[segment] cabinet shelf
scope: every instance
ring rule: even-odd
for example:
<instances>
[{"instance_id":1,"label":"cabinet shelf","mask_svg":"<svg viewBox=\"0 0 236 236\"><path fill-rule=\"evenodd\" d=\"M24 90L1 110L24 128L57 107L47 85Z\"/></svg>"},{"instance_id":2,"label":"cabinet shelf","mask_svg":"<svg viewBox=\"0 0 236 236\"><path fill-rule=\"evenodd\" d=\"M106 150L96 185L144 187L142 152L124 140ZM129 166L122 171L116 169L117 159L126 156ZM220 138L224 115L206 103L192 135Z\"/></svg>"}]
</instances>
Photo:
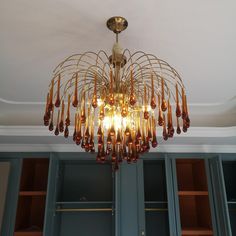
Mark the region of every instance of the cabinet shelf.
<instances>
[{"instance_id":1,"label":"cabinet shelf","mask_svg":"<svg viewBox=\"0 0 236 236\"><path fill-rule=\"evenodd\" d=\"M46 191L20 191L19 194L19 196L46 196Z\"/></svg>"},{"instance_id":2,"label":"cabinet shelf","mask_svg":"<svg viewBox=\"0 0 236 236\"><path fill-rule=\"evenodd\" d=\"M111 201L73 201L69 202L71 201L67 202L69 201L65 202L61 201L62 202L56 202L57 205L72 205L79 204L83 205L84 203L84 205L89 204L99 204L103 205L101 204L107 204L105 205L109 204L113 204L112 203Z\"/></svg>"},{"instance_id":3,"label":"cabinet shelf","mask_svg":"<svg viewBox=\"0 0 236 236\"><path fill-rule=\"evenodd\" d=\"M181 196L208 196L208 191L178 191L178 195Z\"/></svg>"},{"instance_id":4,"label":"cabinet shelf","mask_svg":"<svg viewBox=\"0 0 236 236\"><path fill-rule=\"evenodd\" d=\"M16 231L15 233L14 231L14 236L43 236L43 232L41 231Z\"/></svg>"},{"instance_id":5,"label":"cabinet shelf","mask_svg":"<svg viewBox=\"0 0 236 236\"><path fill-rule=\"evenodd\" d=\"M196 235L213 235L213 231L211 229L205 228L183 228L182 230L182 234L183 236Z\"/></svg>"},{"instance_id":6,"label":"cabinet shelf","mask_svg":"<svg viewBox=\"0 0 236 236\"><path fill-rule=\"evenodd\" d=\"M166 201L145 201L145 204L165 204L168 202Z\"/></svg>"}]
</instances>

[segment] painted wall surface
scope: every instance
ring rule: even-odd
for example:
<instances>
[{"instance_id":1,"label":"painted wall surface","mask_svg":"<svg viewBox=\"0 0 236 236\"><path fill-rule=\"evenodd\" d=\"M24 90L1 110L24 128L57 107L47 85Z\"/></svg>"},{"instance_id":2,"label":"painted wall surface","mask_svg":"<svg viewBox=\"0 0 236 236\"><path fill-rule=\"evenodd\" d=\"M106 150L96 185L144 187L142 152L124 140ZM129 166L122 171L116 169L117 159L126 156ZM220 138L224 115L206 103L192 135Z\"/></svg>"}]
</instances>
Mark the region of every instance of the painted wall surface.
<instances>
[{"instance_id":1,"label":"painted wall surface","mask_svg":"<svg viewBox=\"0 0 236 236\"><path fill-rule=\"evenodd\" d=\"M0 231L1 233L2 222L4 211L5 204L6 192L7 194L8 179L10 168L10 163L8 162L0 162Z\"/></svg>"}]
</instances>

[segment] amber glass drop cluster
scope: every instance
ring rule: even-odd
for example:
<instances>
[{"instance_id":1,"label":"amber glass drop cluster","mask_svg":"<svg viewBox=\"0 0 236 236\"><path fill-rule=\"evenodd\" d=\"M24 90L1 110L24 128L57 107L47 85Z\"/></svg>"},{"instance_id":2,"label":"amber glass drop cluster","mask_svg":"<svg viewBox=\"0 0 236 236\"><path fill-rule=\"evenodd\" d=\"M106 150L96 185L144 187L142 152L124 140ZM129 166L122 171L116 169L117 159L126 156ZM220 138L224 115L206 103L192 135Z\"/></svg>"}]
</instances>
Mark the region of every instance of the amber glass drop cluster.
<instances>
[{"instance_id":1,"label":"amber glass drop cluster","mask_svg":"<svg viewBox=\"0 0 236 236\"><path fill-rule=\"evenodd\" d=\"M55 69L54 74L49 87L44 117L44 123L50 131L57 135L63 134L65 138L69 138L69 133L73 131L73 139L76 144L81 146L86 152L96 152L96 158L98 163L112 162L115 169L118 169L119 164L125 159L128 163L136 162L140 154L148 152L152 148L158 147L157 132L166 140L173 137L175 133L179 134L187 131L190 126L186 94L182 81L178 74L169 64L164 61L159 59L152 55L139 52L132 54L126 49L123 54L118 55L114 54L111 59L105 52L101 51L98 53L89 52L82 54L77 54L70 57L64 61ZM124 55L128 52L128 58Z\"/></svg>"}]
</instances>

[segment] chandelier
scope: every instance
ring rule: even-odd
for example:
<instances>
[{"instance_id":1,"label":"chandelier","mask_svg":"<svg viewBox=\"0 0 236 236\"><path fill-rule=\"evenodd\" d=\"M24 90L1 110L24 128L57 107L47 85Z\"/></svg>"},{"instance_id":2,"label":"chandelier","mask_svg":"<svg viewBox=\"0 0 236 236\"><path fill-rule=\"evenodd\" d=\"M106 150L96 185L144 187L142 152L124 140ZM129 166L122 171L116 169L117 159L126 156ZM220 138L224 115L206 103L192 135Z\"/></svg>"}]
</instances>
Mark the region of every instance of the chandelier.
<instances>
[{"instance_id":1,"label":"chandelier","mask_svg":"<svg viewBox=\"0 0 236 236\"><path fill-rule=\"evenodd\" d=\"M151 146L154 148L158 146L157 135L157 127L160 126L163 139L166 140L173 137L174 133L180 134L181 130L186 133L190 125L186 95L184 86L182 80L177 71L166 62L153 55L138 51L132 54L128 49L123 50L118 41L118 35L127 28L128 24L127 20L122 17L112 17L107 22L107 27L116 34L116 41L112 49L112 55L109 56L105 51L101 50L97 53L89 51L82 54L75 54L70 56L60 63L55 69L49 87L44 117L44 124L56 135L63 133L66 139L69 135L69 126L73 123L74 130L73 135L73 139L76 144L81 146L87 152L97 152L97 161L103 163L109 161L113 162L116 170L118 168L118 164L124 160L128 162L136 162L140 154L148 152Z\"/></svg>"}]
</instances>

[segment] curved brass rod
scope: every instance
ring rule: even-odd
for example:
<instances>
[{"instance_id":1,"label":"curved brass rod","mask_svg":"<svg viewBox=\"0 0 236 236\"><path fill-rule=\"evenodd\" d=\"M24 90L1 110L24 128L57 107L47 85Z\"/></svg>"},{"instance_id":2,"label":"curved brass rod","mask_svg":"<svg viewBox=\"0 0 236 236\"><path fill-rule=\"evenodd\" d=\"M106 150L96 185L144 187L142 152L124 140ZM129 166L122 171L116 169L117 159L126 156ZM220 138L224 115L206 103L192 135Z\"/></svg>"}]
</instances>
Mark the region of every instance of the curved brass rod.
<instances>
[{"instance_id":1,"label":"curved brass rod","mask_svg":"<svg viewBox=\"0 0 236 236\"><path fill-rule=\"evenodd\" d=\"M141 58L145 56L146 57L147 57L149 61L152 60L156 60L160 66L160 68L164 70L165 69L167 68L163 68L162 64L163 65L164 65L170 68L171 69L170 71L176 76L180 79L181 83L183 83L181 78L176 70L165 61L156 57L155 55L151 54L145 54L145 53L141 51L139 51L135 52L132 56L137 55L139 53L143 54L135 60L137 61L141 59ZM148 57L153 57L153 59L151 58Z\"/></svg>"}]
</instances>

